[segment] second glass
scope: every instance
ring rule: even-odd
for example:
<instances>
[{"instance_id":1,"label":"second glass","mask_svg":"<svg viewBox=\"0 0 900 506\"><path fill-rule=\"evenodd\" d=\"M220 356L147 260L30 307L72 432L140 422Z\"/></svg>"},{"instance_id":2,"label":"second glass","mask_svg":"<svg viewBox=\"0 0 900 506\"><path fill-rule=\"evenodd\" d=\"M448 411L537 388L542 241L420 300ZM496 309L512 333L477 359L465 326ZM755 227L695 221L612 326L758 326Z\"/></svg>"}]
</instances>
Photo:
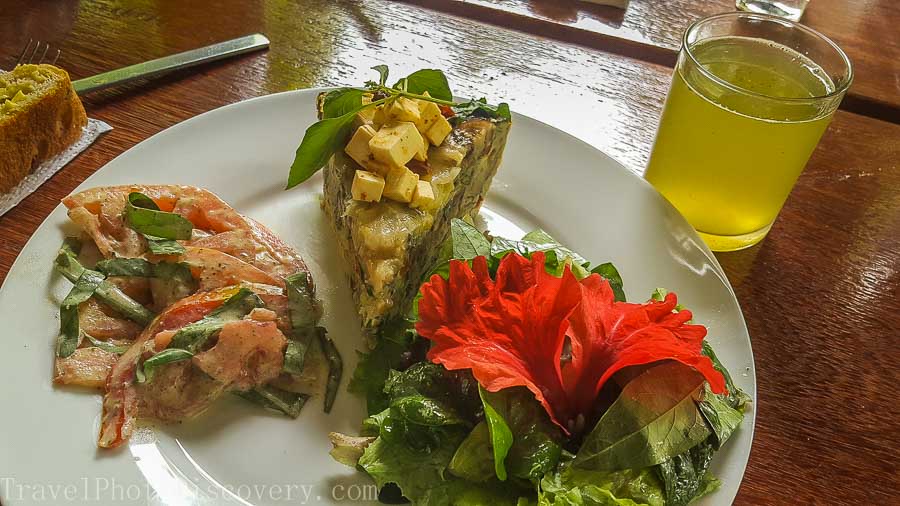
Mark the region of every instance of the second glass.
<instances>
[{"instance_id":1,"label":"second glass","mask_svg":"<svg viewBox=\"0 0 900 506\"><path fill-rule=\"evenodd\" d=\"M744 13L727 13L700 20L687 29L645 176L682 213L714 251L729 251L752 246L766 235L852 80L852 70L846 55L832 41L805 26L767 15Z\"/></svg>"}]
</instances>

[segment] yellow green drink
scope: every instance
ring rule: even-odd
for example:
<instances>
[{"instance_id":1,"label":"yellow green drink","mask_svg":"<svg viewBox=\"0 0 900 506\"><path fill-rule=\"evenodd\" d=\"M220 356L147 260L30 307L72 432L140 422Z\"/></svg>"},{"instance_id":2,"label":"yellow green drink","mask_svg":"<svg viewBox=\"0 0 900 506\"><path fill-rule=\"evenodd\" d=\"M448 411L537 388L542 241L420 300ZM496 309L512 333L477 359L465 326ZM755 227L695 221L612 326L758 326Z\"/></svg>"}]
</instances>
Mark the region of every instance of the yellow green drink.
<instances>
[{"instance_id":1,"label":"yellow green drink","mask_svg":"<svg viewBox=\"0 0 900 506\"><path fill-rule=\"evenodd\" d=\"M787 37L794 48L753 32L740 22L742 16L754 16L750 29L769 20L767 16L728 13L701 21L688 30L667 100L645 177L682 212L714 251L739 249L754 244L765 236L828 124L849 82L849 61L845 77L797 51L797 37ZM691 31L700 24L726 17L728 30L706 30L690 40ZM778 19L779 30L784 31L786 22Z\"/></svg>"}]
</instances>

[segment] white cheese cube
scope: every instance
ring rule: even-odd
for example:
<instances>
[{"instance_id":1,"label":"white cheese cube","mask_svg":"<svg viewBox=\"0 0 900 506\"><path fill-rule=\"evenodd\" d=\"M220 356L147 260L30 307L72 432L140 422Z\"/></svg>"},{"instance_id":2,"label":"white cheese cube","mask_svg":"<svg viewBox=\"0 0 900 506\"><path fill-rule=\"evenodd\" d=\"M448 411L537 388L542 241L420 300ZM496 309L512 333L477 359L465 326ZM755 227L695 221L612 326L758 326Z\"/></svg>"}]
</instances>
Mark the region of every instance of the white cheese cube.
<instances>
[{"instance_id":1,"label":"white cheese cube","mask_svg":"<svg viewBox=\"0 0 900 506\"><path fill-rule=\"evenodd\" d=\"M352 198L355 200L371 202L379 202L385 187L385 179L378 175L367 171L360 170L356 170L352 184L351 189Z\"/></svg>"},{"instance_id":2,"label":"white cheese cube","mask_svg":"<svg viewBox=\"0 0 900 506\"><path fill-rule=\"evenodd\" d=\"M388 103L385 110L386 117L389 121L408 122L417 123L420 119L419 104L415 100L404 97L400 97Z\"/></svg>"},{"instance_id":3,"label":"white cheese cube","mask_svg":"<svg viewBox=\"0 0 900 506\"><path fill-rule=\"evenodd\" d=\"M373 160L372 152L369 147L370 140L376 135L376 130L371 126L367 125L363 125L357 128L344 150L346 154L363 167L367 167L368 162Z\"/></svg>"},{"instance_id":4,"label":"white cheese cube","mask_svg":"<svg viewBox=\"0 0 900 506\"><path fill-rule=\"evenodd\" d=\"M416 122L417 129L424 135L442 115L439 106L433 102L420 101L420 118L418 122Z\"/></svg>"},{"instance_id":5,"label":"white cheese cube","mask_svg":"<svg viewBox=\"0 0 900 506\"><path fill-rule=\"evenodd\" d=\"M417 129L416 134L418 135L419 143L419 148L415 154L413 158L418 161L423 162L427 161L427 157L429 145L428 141L424 137Z\"/></svg>"},{"instance_id":6,"label":"white cheese cube","mask_svg":"<svg viewBox=\"0 0 900 506\"><path fill-rule=\"evenodd\" d=\"M383 196L399 202L409 203L412 199L420 177L406 167L392 167L387 176Z\"/></svg>"},{"instance_id":7,"label":"white cheese cube","mask_svg":"<svg viewBox=\"0 0 900 506\"><path fill-rule=\"evenodd\" d=\"M377 105L374 109L372 121L373 127L377 130L383 126L386 121L386 117L383 105Z\"/></svg>"},{"instance_id":8,"label":"white cheese cube","mask_svg":"<svg viewBox=\"0 0 900 506\"><path fill-rule=\"evenodd\" d=\"M421 209L429 209L435 200L435 197L432 185L427 181L420 180L418 182L411 201L410 207Z\"/></svg>"},{"instance_id":9,"label":"white cheese cube","mask_svg":"<svg viewBox=\"0 0 900 506\"><path fill-rule=\"evenodd\" d=\"M369 140L369 147L375 159L391 167L402 167L413 158L416 154L421 152L421 138L414 124L409 122L398 122L385 125Z\"/></svg>"},{"instance_id":10,"label":"white cheese cube","mask_svg":"<svg viewBox=\"0 0 900 506\"><path fill-rule=\"evenodd\" d=\"M425 134L428 139L434 146L440 146L452 130L452 127L446 119L440 116L429 129Z\"/></svg>"},{"instance_id":11,"label":"white cheese cube","mask_svg":"<svg viewBox=\"0 0 900 506\"><path fill-rule=\"evenodd\" d=\"M375 107L370 107L359 112L354 119L353 128L358 128L364 125L372 125L375 111Z\"/></svg>"}]
</instances>

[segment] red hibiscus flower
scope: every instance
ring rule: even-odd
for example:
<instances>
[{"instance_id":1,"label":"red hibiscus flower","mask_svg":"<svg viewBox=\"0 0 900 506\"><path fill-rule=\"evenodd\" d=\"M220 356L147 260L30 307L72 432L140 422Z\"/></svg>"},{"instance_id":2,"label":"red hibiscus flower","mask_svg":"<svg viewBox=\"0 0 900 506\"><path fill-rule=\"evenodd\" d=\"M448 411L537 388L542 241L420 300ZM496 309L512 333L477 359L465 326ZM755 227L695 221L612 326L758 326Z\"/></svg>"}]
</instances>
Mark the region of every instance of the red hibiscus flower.
<instances>
[{"instance_id":1,"label":"red hibiscus flower","mask_svg":"<svg viewBox=\"0 0 900 506\"><path fill-rule=\"evenodd\" d=\"M567 267L561 278L545 272L543 253L535 253L530 259L511 253L502 258L494 280L490 278L486 258L474 258L472 268L464 261L451 261L449 281L436 275L421 287L417 332L434 343L427 357L450 370L469 369L484 388L492 392L515 386L526 386L544 407L554 422L569 433L578 415L588 415L601 388L614 373L627 366L642 365L664 360L675 360L695 369L706 378L715 393L725 392L724 378L700 350L706 327L686 323L693 316L686 310L672 312L678 302L675 294L669 292L664 301L652 301L642 304L616 302L608 281L596 274L579 281ZM563 360L564 348L571 350L571 356Z\"/></svg>"}]
</instances>

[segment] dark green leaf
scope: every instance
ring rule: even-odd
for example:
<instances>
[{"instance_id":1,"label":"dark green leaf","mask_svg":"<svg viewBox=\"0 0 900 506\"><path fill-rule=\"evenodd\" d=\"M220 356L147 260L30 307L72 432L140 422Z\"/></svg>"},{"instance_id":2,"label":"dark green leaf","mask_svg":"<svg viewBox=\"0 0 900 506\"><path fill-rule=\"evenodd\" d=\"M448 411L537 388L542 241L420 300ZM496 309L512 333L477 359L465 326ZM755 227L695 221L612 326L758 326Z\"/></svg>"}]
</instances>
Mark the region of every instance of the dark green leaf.
<instances>
[{"instance_id":1,"label":"dark green leaf","mask_svg":"<svg viewBox=\"0 0 900 506\"><path fill-rule=\"evenodd\" d=\"M184 254L186 250L181 244L174 240L157 237L150 235L145 235L150 252L157 255L179 255Z\"/></svg>"},{"instance_id":2,"label":"dark green leaf","mask_svg":"<svg viewBox=\"0 0 900 506\"><path fill-rule=\"evenodd\" d=\"M534 252L545 252L545 263L548 268L548 272L560 275L564 266L569 265L573 273L579 280L591 274L584 268L590 263L574 251L563 246L545 232L541 230L537 230L528 234L520 242L496 236L491 243L491 256L498 260L502 259L505 255L511 252L530 258Z\"/></svg>"},{"instance_id":3,"label":"dark green leaf","mask_svg":"<svg viewBox=\"0 0 900 506\"><path fill-rule=\"evenodd\" d=\"M333 154L345 145L351 132L353 122L358 111L351 111L342 116L321 120L309 127L306 131L300 145L297 149L294 160L292 164L286 189L290 189L310 178L327 163Z\"/></svg>"},{"instance_id":4,"label":"dark green leaf","mask_svg":"<svg viewBox=\"0 0 900 506\"><path fill-rule=\"evenodd\" d=\"M118 346L113 344L109 342L103 341L98 340L89 334L83 333L84 336L91 342L92 346L99 348L104 351L115 354L120 355L122 354L130 348L130 346Z\"/></svg>"},{"instance_id":5,"label":"dark green leaf","mask_svg":"<svg viewBox=\"0 0 900 506\"><path fill-rule=\"evenodd\" d=\"M321 317L321 308L315 297L312 279L307 272L299 272L285 278L286 289L288 298L290 318L292 326L295 331L306 331L315 327Z\"/></svg>"},{"instance_id":6,"label":"dark green leaf","mask_svg":"<svg viewBox=\"0 0 900 506\"><path fill-rule=\"evenodd\" d=\"M489 399L490 395L479 386L479 392L484 408L485 419L489 428L491 445L493 449L494 468L497 478L502 481L506 481L507 475L505 461L513 442L513 435L509 426L506 421L491 404Z\"/></svg>"},{"instance_id":7,"label":"dark green leaf","mask_svg":"<svg viewBox=\"0 0 900 506\"><path fill-rule=\"evenodd\" d=\"M714 451L712 444L708 441L704 441L688 451L672 458L654 467L660 479L663 483L666 497L666 506L684 506L701 496L714 490L718 487L718 480L713 477L709 471L710 464Z\"/></svg>"},{"instance_id":8,"label":"dark green leaf","mask_svg":"<svg viewBox=\"0 0 900 506\"><path fill-rule=\"evenodd\" d=\"M477 100L471 100L467 102L455 104L453 109L455 116L449 119L453 124L457 124L471 117L479 118L503 120L511 121L511 113L508 104L502 103L497 106L493 106L487 103L485 97Z\"/></svg>"},{"instance_id":9,"label":"dark green leaf","mask_svg":"<svg viewBox=\"0 0 900 506\"><path fill-rule=\"evenodd\" d=\"M474 428L458 447L447 469L455 476L471 482L480 483L494 479L497 475L495 467L495 458L491 439L490 430L486 421L482 421Z\"/></svg>"},{"instance_id":10,"label":"dark green leaf","mask_svg":"<svg viewBox=\"0 0 900 506\"><path fill-rule=\"evenodd\" d=\"M60 335L57 348L57 357L67 357L72 355L80 343L82 335L79 324L78 305L86 301L93 295L104 279L102 275L94 271L88 270L83 270L73 287L62 303L60 309Z\"/></svg>"},{"instance_id":11,"label":"dark green leaf","mask_svg":"<svg viewBox=\"0 0 900 506\"><path fill-rule=\"evenodd\" d=\"M621 302L626 302L626 296L624 291L622 278L616 268L612 263L604 263L592 269L591 273L598 274L609 282L614 294L615 300Z\"/></svg>"},{"instance_id":12,"label":"dark green leaf","mask_svg":"<svg viewBox=\"0 0 900 506\"><path fill-rule=\"evenodd\" d=\"M145 360L142 365L136 369L136 378L139 383L152 382L156 369L161 366L172 363L186 360L190 360L193 356L192 352L182 349L175 349L169 348L162 351Z\"/></svg>"},{"instance_id":13,"label":"dark green leaf","mask_svg":"<svg viewBox=\"0 0 900 506\"><path fill-rule=\"evenodd\" d=\"M702 400L697 403L698 407L704 418L712 429L713 435L712 439L715 449L720 449L732 434L740 425L743 419L743 415L741 412L729 405L727 398L723 395L718 395L712 392L707 384L704 388L704 394Z\"/></svg>"},{"instance_id":14,"label":"dark green leaf","mask_svg":"<svg viewBox=\"0 0 900 506\"><path fill-rule=\"evenodd\" d=\"M155 315L143 306L129 297L117 287L108 281L102 281L95 291L94 295L124 317L143 325L148 325ZM57 256L55 263L56 270L73 283L87 270L78 262L70 248L64 245Z\"/></svg>"},{"instance_id":15,"label":"dark green leaf","mask_svg":"<svg viewBox=\"0 0 900 506\"><path fill-rule=\"evenodd\" d=\"M377 65L371 68L379 73L379 80L378 84L382 86L386 85L389 74L389 69L387 65Z\"/></svg>"},{"instance_id":16,"label":"dark green leaf","mask_svg":"<svg viewBox=\"0 0 900 506\"><path fill-rule=\"evenodd\" d=\"M453 96L446 77L442 71L434 69L421 69L411 74L405 78L407 92L420 95L427 91L431 97L442 100L449 101L453 101ZM402 89L403 79L394 85L394 89Z\"/></svg>"},{"instance_id":17,"label":"dark green leaf","mask_svg":"<svg viewBox=\"0 0 900 506\"><path fill-rule=\"evenodd\" d=\"M148 261L142 258L114 258L99 261L96 265L96 269L107 276L151 277L154 277L154 265Z\"/></svg>"},{"instance_id":18,"label":"dark green leaf","mask_svg":"<svg viewBox=\"0 0 900 506\"><path fill-rule=\"evenodd\" d=\"M308 395L286 391L269 385L265 385L248 391L241 391L235 392L238 396L272 410L278 411L292 418L297 418L309 397Z\"/></svg>"},{"instance_id":19,"label":"dark green leaf","mask_svg":"<svg viewBox=\"0 0 900 506\"><path fill-rule=\"evenodd\" d=\"M702 348L701 353L709 357L713 364L714 368L722 374L725 380L728 392L726 399L730 406L742 412L745 406L750 400L749 396L735 385L729 372L719 360L717 356L708 341L704 340L702 343Z\"/></svg>"},{"instance_id":20,"label":"dark green leaf","mask_svg":"<svg viewBox=\"0 0 900 506\"><path fill-rule=\"evenodd\" d=\"M538 403L531 392L524 388L509 388L496 393L489 393L488 397L492 406L507 423L513 435L513 442L506 459L507 473L514 477L526 480L536 480L556 468L563 450L558 441L562 440L561 432L550 420L542 406Z\"/></svg>"},{"instance_id":21,"label":"dark green leaf","mask_svg":"<svg viewBox=\"0 0 900 506\"><path fill-rule=\"evenodd\" d=\"M462 220L453 218L451 222L452 258L469 260L479 256L488 256L491 252L491 244L476 228Z\"/></svg>"},{"instance_id":22,"label":"dark green leaf","mask_svg":"<svg viewBox=\"0 0 900 506\"><path fill-rule=\"evenodd\" d=\"M167 348L187 350L192 353L197 353L210 337L221 329L227 322L239 320L249 313L252 309L265 306L257 295L247 288L241 288L238 292L231 296L218 308L208 314L199 321L186 325L176 332Z\"/></svg>"},{"instance_id":23,"label":"dark green leaf","mask_svg":"<svg viewBox=\"0 0 900 506\"><path fill-rule=\"evenodd\" d=\"M382 411L388 407L389 403L388 397L384 390L386 381L391 370L397 368L404 360L406 354L415 339L415 332L406 328L404 323L403 325L393 324L388 327L383 327L382 335L378 340L374 349L367 353L358 353L359 359L357 366L350 381L349 392L366 395L369 414L374 414Z\"/></svg>"},{"instance_id":24,"label":"dark green leaf","mask_svg":"<svg viewBox=\"0 0 900 506\"><path fill-rule=\"evenodd\" d=\"M124 213L126 223L134 230L142 234L164 239L175 240L175 239L186 240L191 238L193 227L192 223L184 217L174 213L160 211L158 207L150 198L140 192L133 192L129 194Z\"/></svg>"},{"instance_id":25,"label":"dark green leaf","mask_svg":"<svg viewBox=\"0 0 900 506\"><path fill-rule=\"evenodd\" d=\"M661 463L692 448L709 437L710 432L695 403L705 382L700 374L678 362L664 362L648 369L626 384L618 398L603 415L591 433L587 436L574 461L575 466L587 469L609 471L644 468Z\"/></svg>"},{"instance_id":26,"label":"dark green leaf","mask_svg":"<svg viewBox=\"0 0 900 506\"><path fill-rule=\"evenodd\" d=\"M318 332L318 336L321 348L329 364L329 369L324 402L324 411L328 414L331 410L338 392L343 370L343 364L342 359L336 346L332 340L323 332Z\"/></svg>"},{"instance_id":27,"label":"dark green leaf","mask_svg":"<svg viewBox=\"0 0 900 506\"><path fill-rule=\"evenodd\" d=\"M355 113L362 109L362 99L365 92L362 90L354 88L342 88L328 92L325 96L323 103L323 119L336 118L352 112Z\"/></svg>"},{"instance_id":28,"label":"dark green leaf","mask_svg":"<svg viewBox=\"0 0 900 506\"><path fill-rule=\"evenodd\" d=\"M454 410L431 398L421 395L408 395L395 400L391 403L391 416L399 416L411 424L433 427L451 425L465 424L466 422L459 417Z\"/></svg>"}]
</instances>

